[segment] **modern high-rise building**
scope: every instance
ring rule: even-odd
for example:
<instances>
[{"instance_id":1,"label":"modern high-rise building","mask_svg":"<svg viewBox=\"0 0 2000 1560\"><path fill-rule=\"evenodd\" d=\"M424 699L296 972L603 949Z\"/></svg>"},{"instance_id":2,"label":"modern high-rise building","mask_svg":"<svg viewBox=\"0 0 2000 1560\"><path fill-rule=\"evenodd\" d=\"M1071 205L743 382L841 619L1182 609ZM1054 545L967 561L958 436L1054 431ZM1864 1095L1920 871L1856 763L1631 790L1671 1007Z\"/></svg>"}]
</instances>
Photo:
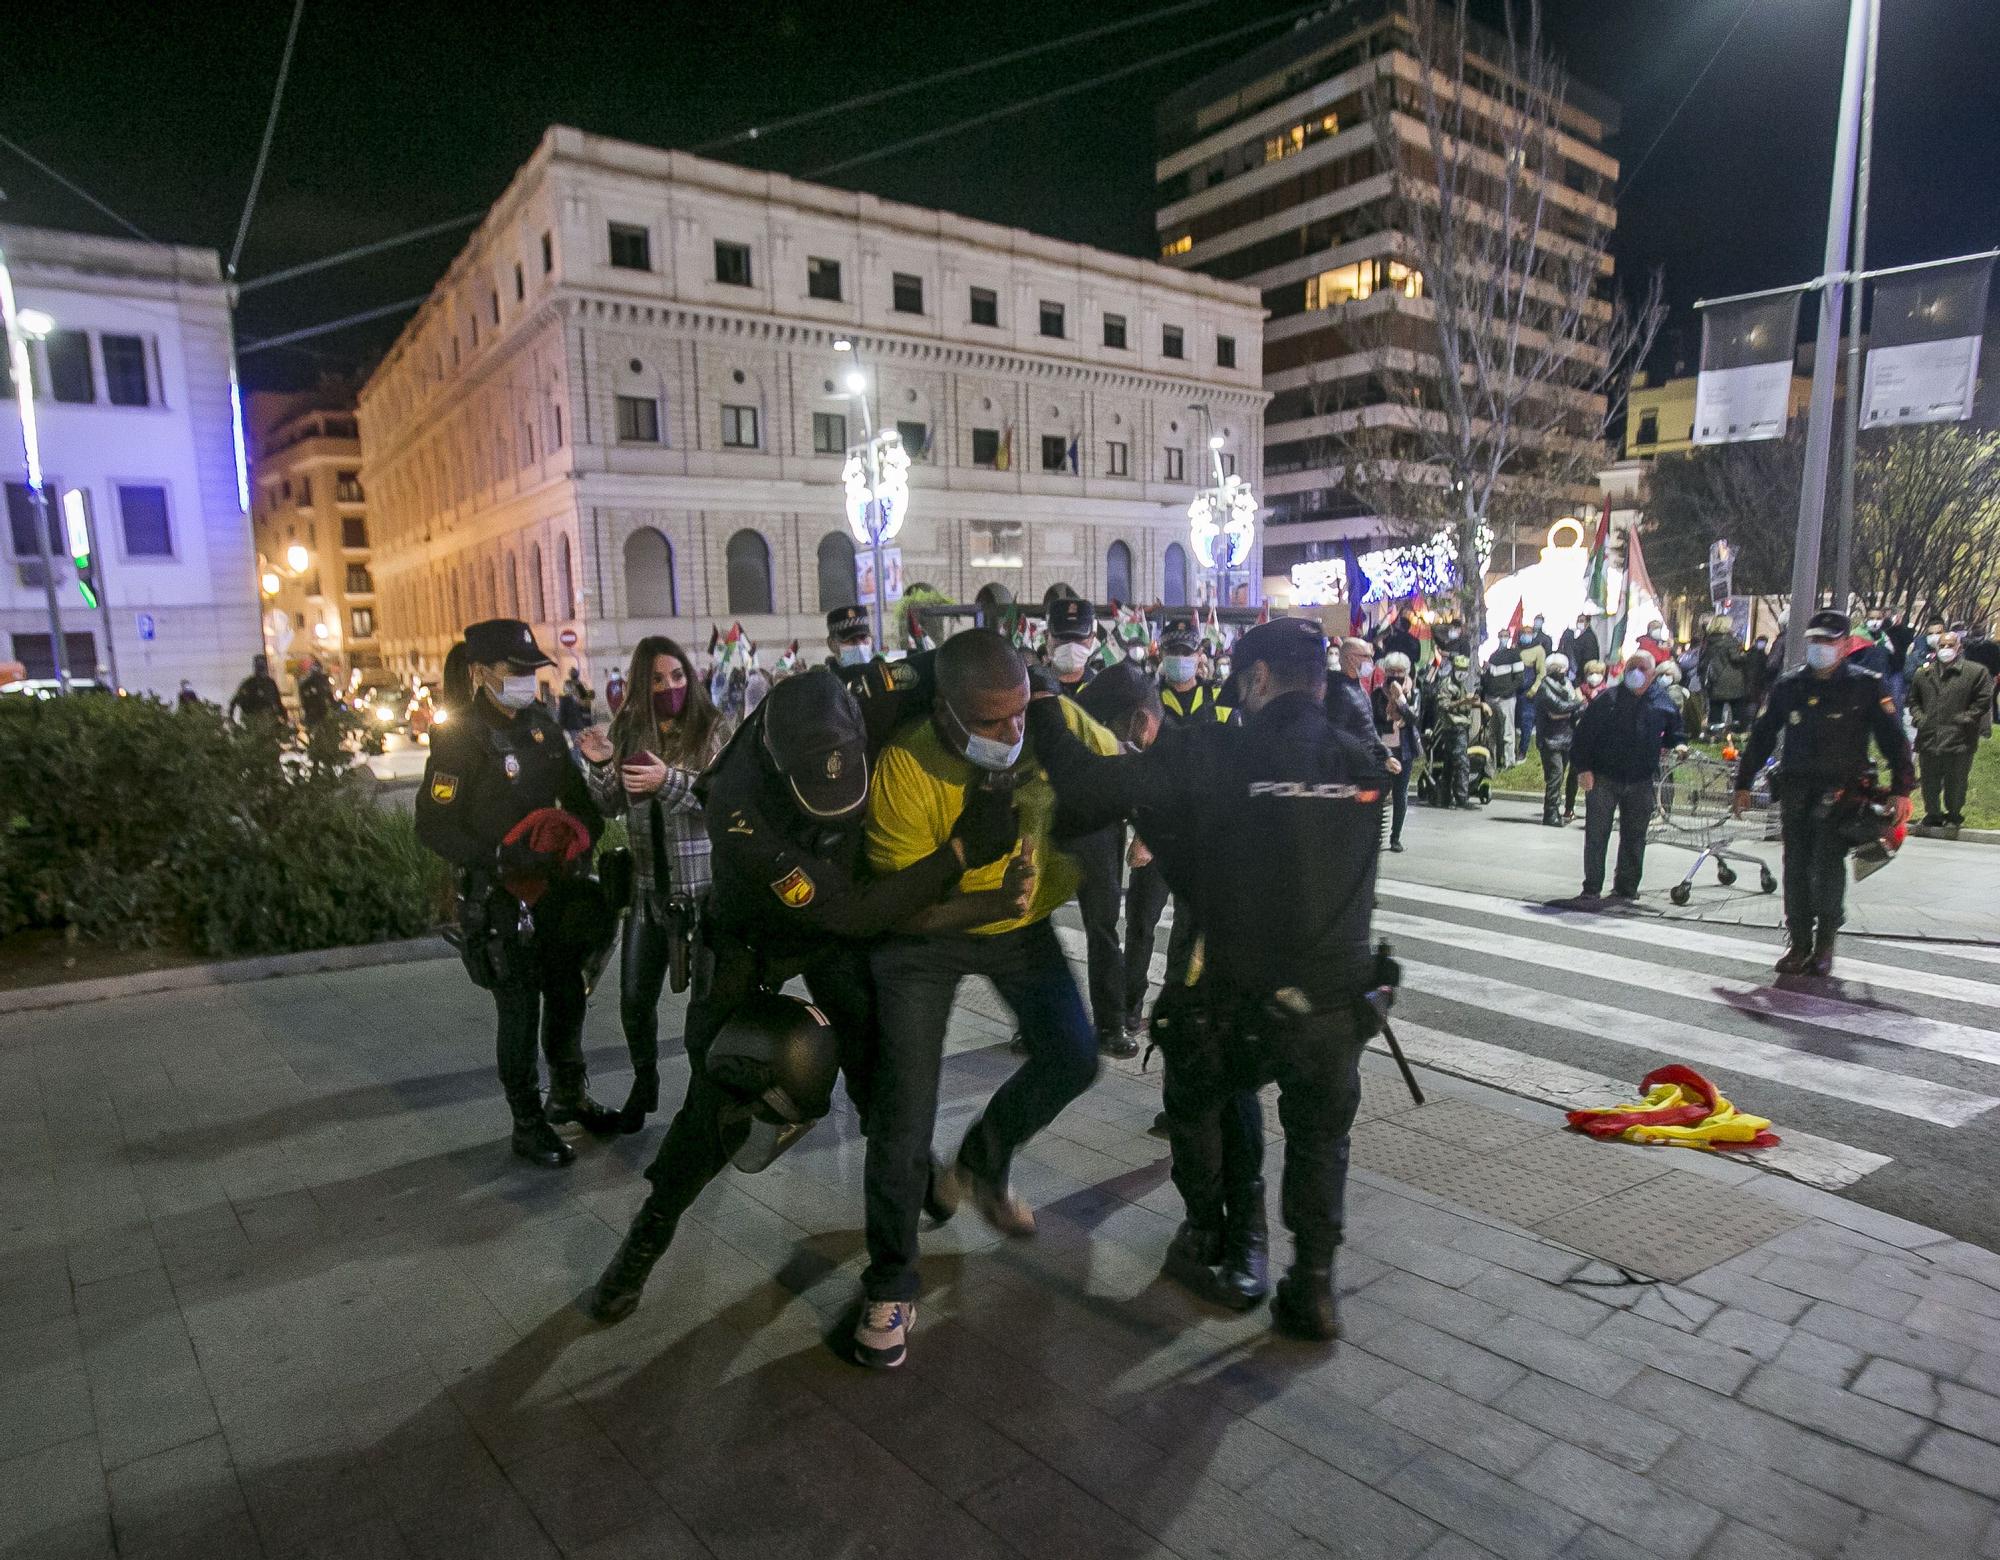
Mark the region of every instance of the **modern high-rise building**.
<instances>
[{"instance_id":1,"label":"modern high-rise building","mask_svg":"<svg viewBox=\"0 0 2000 1560\"><path fill-rule=\"evenodd\" d=\"M358 408L382 648L391 666L437 666L465 623L499 613L531 620L549 652L599 678L649 633L671 633L696 650L735 620L763 647L824 639L824 611L855 600L857 557L841 472L865 425L896 429L909 460L907 518L897 539L903 579L967 603L992 586L1027 601L1060 583L1095 601L1193 603L1202 586L1190 544L1187 506L1211 473L1209 439L1219 438L1224 465L1254 472L1262 458L1261 303L1249 288L982 222L557 127L550 130L360 393Z\"/></svg>"},{"instance_id":2,"label":"modern high-rise building","mask_svg":"<svg viewBox=\"0 0 2000 1560\"><path fill-rule=\"evenodd\" d=\"M1321 13L1170 96L1157 111L1157 228L1163 262L1256 287L1266 307L1264 383L1269 391L1262 495L1271 512L1265 538L1267 587L1278 597L1291 564L1332 555L1337 544L1376 545L1408 539L1395 517L1375 516L1340 488L1336 431L1379 415L1391 392L1371 371L1366 349L1385 342L1434 357L1425 282L1399 221L1391 173L1429 155L1406 7L1395 0L1334 0ZM1567 85L1561 119L1564 184L1550 192L1550 227L1607 228L1616 218L1603 193L1616 186L1618 164L1602 147L1617 125L1616 104L1572 79ZM1393 147L1382 146L1374 106L1388 80L1396 82ZM1474 46L1487 45L1492 57L1469 62L1467 80L1474 85L1505 56L1490 35L1474 29Z\"/></svg>"},{"instance_id":3,"label":"modern high-rise building","mask_svg":"<svg viewBox=\"0 0 2000 1560\"><path fill-rule=\"evenodd\" d=\"M244 459L233 405L231 303L214 250L0 225L0 263L8 272L28 354L28 415L38 436L50 562L38 544L17 387L0 352L0 479L6 484L7 546L0 586L0 660L18 660L38 679L55 672L45 577L53 573L69 673L171 698L186 678L205 699L225 701L259 647L253 548L244 501ZM71 558L71 516L79 517L94 580L80 582Z\"/></svg>"}]
</instances>

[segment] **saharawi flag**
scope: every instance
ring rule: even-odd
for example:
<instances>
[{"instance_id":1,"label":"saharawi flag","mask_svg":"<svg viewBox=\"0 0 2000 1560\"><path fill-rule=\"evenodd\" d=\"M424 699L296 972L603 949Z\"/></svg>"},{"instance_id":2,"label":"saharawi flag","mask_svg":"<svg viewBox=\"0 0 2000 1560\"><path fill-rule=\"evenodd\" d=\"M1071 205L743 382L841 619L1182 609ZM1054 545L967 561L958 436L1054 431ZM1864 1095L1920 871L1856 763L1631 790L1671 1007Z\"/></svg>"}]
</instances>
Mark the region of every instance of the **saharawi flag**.
<instances>
[{"instance_id":1,"label":"saharawi flag","mask_svg":"<svg viewBox=\"0 0 2000 1560\"><path fill-rule=\"evenodd\" d=\"M1863 427L1964 420L1972 414L1992 260L1987 258L1882 278L1875 286L1863 395Z\"/></svg>"},{"instance_id":2,"label":"saharawi flag","mask_svg":"<svg viewBox=\"0 0 2000 1560\"><path fill-rule=\"evenodd\" d=\"M1712 305L1703 310L1703 337L1692 435L1697 446L1781 437L1786 430L1801 289L1779 295Z\"/></svg>"}]
</instances>

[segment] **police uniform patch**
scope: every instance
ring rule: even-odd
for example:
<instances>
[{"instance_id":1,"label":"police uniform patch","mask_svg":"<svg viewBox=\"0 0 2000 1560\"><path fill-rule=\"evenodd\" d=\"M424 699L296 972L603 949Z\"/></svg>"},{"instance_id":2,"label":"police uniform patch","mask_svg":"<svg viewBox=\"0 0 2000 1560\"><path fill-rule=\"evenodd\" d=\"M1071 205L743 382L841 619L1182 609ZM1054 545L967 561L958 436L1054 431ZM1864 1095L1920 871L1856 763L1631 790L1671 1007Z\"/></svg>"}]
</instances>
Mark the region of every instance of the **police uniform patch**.
<instances>
[{"instance_id":1,"label":"police uniform patch","mask_svg":"<svg viewBox=\"0 0 2000 1560\"><path fill-rule=\"evenodd\" d=\"M733 835L754 836L754 829L743 812L737 811L731 814L731 820L727 828L727 832Z\"/></svg>"},{"instance_id":2,"label":"police uniform patch","mask_svg":"<svg viewBox=\"0 0 2000 1560\"><path fill-rule=\"evenodd\" d=\"M459 782L457 776L440 772L433 777L430 788L430 794L433 801L440 804L448 804L454 800L458 791Z\"/></svg>"},{"instance_id":3,"label":"police uniform patch","mask_svg":"<svg viewBox=\"0 0 2000 1560\"><path fill-rule=\"evenodd\" d=\"M828 780L838 780L843 770L844 764L843 755L836 749L828 754L825 761L825 775Z\"/></svg>"},{"instance_id":4,"label":"police uniform patch","mask_svg":"<svg viewBox=\"0 0 2000 1560\"><path fill-rule=\"evenodd\" d=\"M521 771L521 765L519 760L514 754L510 753L503 757L503 769L510 780L517 778Z\"/></svg>"},{"instance_id":5,"label":"police uniform patch","mask_svg":"<svg viewBox=\"0 0 2000 1560\"><path fill-rule=\"evenodd\" d=\"M816 885L802 868L795 867L792 871L771 884L773 891L785 906L796 909L805 907L813 900Z\"/></svg>"}]
</instances>

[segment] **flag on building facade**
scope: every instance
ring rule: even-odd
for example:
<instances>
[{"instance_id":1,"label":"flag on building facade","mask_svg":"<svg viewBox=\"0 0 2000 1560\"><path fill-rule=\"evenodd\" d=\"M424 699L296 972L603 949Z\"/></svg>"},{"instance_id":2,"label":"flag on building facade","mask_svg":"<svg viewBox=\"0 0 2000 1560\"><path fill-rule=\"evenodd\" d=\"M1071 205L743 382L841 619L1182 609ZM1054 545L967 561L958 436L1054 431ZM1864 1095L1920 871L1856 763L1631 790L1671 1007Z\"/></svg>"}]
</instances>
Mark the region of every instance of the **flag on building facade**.
<instances>
[{"instance_id":1,"label":"flag on building facade","mask_svg":"<svg viewBox=\"0 0 2000 1560\"><path fill-rule=\"evenodd\" d=\"M1009 470L1011 465L1011 453L1012 431L1011 423L1004 427L995 455L994 466L996 470Z\"/></svg>"}]
</instances>

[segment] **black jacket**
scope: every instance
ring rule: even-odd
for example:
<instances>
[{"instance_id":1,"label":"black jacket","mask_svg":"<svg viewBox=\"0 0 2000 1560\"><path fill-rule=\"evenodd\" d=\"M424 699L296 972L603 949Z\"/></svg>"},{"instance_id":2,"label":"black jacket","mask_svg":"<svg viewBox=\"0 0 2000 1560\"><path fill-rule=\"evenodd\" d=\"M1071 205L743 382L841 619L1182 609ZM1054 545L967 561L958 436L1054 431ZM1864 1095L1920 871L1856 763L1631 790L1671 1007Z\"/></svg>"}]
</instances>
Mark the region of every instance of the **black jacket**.
<instances>
[{"instance_id":1,"label":"black jacket","mask_svg":"<svg viewBox=\"0 0 2000 1560\"><path fill-rule=\"evenodd\" d=\"M457 718L434 731L424 774L415 802L415 829L422 844L460 869L489 869L506 834L528 813L552 806L577 815L595 840L603 822L564 736L542 706L534 703L510 717L482 694Z\"/></svg>"},{"instance_id":2,"label":"black jacket","mask_svg":"<svg viewBox=\"0 0 2000 1560\"><path fill-rule=\"evenodd\" d=\"M1911 747L1882 678L1843 661L1827 678L1802 667L1778 678L1744 748L1737 778L1737 789L1748 789L1784 734L1784 750L1780 758L1779 786L1792 791L1823 790L1846 786L1871 768L1870 738L1889 762L1892 790L1907 796L1916 785Z\"/></svg>"},{"instance_id":3,"label":"black jacket","mask_svg":"<svg viewBox=\"0 0 2000 1560\"><path fill-rule=\"evenodd\" d=\"M1518 647L1503 645L1495 648L1485 665L1480 692L1489 698L1500 699L1510 698L1521 690L1523 675L1523 661Z\"/></svg>"},{"instance_id":4,"label":"black jacket","mask_svg":"<svg viewBox=\"0 0 2000 1560\"><path fill-rule=\"evenodd\" d=\"M1591 773L1614 783L1625 784L1654 779L1658 775L1661 753L1685 740L1681 717L1657 682L1636 695L1621 684L1595 697L1578 718L1572 751L1572 764L1579 773Z\"/></svg>"},{"instance_id":5,"label":"black jacket","mask_svg":"<svg viewBox=\"0 0 2000 1560\"><path fill-rule=\"evenodd\" d=\"M1559 651L1569 659L1572 673L1580 679L1586 662L1603 659L1599 641L1594 629L1587 627L1580 631L1573 628L1564 629L1559 645Z\"/></svg>"},{"instance_id":6,"label":"black jacket","mask_svg":"<svg viewBox=\"0 0 2000 1560\"><path fill-rule=\"evenodd\" d=\"M1166 832L1141 825L1170 888L1188 901L1206 936L1207 970L1237 992L1264 994L1295 986L1321 1006L1365 990L1374 968L1369 934L1386 783L1375 742L1360 743L1330 725L1322 701L1290 692L1237 725L1197 723L1166 731L1144 752L1114 757L1095 756L1038 702L1029 712L1036 751L1065 805L1110 814L1153 813L1183 825Z\"/></svg>"},{"instance_id":7,"label":"black jacket","mask_svg":"<svg viewBox=\"0 0 2000 1560\"><path fill-rule=\"evenodd\" d=\"M1585 702L1569 680L1550 674L1544 678L1535 700L1537 719L1535 735L1537 743L1545 750L1560 751L1569 749L1573 744L1576 723L1585 708Z\"/></svg>"},{"instance_id":8,"label":"black jacket","mask_svg":"<svg viewBox=\"0 0 2000 1560\"><path fill-rule=\"evenodd\" d=\"M1329 673L1324 702L1327 717L1334 728L1367 745L1382 747L1376 729L1372 700L1357 681L1338 670ZM1384 747L1383 756L1388 756Z\"/></svg>"}]
</instances>

